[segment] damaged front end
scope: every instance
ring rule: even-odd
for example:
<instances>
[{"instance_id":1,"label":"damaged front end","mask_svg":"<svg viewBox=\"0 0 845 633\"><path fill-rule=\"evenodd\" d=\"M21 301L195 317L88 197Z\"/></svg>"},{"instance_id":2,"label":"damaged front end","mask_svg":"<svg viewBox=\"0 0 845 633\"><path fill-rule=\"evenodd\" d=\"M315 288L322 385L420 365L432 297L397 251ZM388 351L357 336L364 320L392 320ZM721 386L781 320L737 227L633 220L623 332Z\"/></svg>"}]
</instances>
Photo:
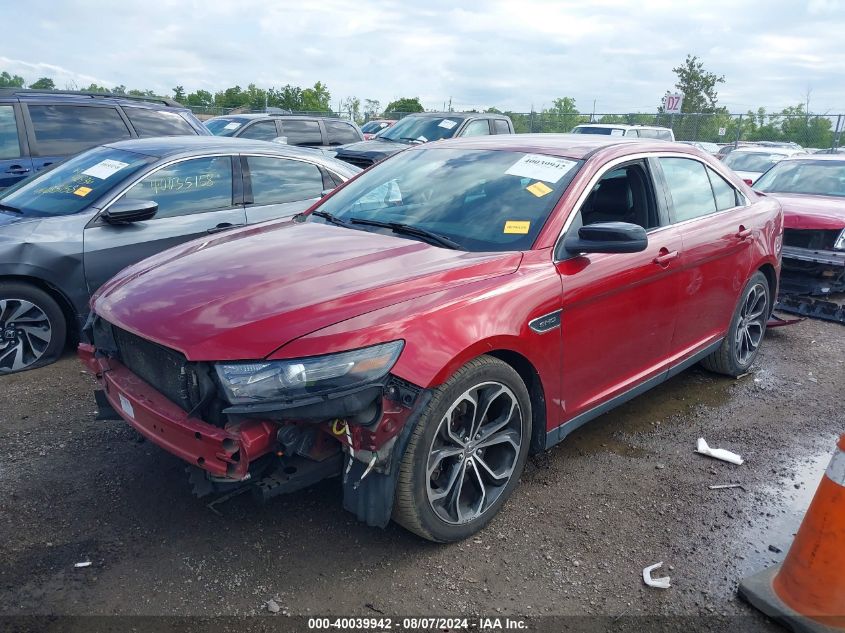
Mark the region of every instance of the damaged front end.
<instances>
[{"instance_id":1,"label":"damaged front end","mask_svg":"<svg viewBox=\"0 0 845 633\"><path fill-rule=\"evenodd\" d=\"M390 519L398 467L413 428L432 394L389 373L404 344L398 341L334 355L295 360L218 363L188 361L183 354L134 335L94 316L86 324L78 354L103 388L97 397L101 417L122 418L147 439L187 462L195 495L201 496L250 486L255 497L262 501L307 487L325 478L341 476L345 508L370 525L384 527Z\"/></svg>"},{"instance_id":2,"label":"damaged front end","mask_svg":"<svg viewBox=\"0 0 845 633\"><path fill-rule=\"evenodd\" d=\"M782 253L782 270L779 297L776 309L787 312L841 323L845 323L845 305L834 296L845 291L845 230L787 228L784 232L784 245Z\"/></svg>"}]
</instances>

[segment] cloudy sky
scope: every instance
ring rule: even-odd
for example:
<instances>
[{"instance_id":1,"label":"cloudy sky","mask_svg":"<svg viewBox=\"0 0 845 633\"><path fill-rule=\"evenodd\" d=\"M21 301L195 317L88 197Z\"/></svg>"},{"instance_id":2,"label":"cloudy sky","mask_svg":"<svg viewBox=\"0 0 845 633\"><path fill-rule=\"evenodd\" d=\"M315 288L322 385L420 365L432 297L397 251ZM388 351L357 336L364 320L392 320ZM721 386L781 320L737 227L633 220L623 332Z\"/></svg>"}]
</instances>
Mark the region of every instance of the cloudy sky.
<instances>
[{"instance_id":1,"label":"cloudy sky","mask_svg":"<svg viewBox=\"0 0 845 633\"><path fill-rule=\"evenodd\" d=\"M161 0L105 2L63 0L48 4L0 2L0 24L8 25L0 39L0 69L24 76L30 82L41 76L51 76L60 88L69 83L148 88L165 95L175 86L213 91L235 85L281 86L288 83L305 87L322 80L331 90L333 105L349 95L387 102L400 96L418 96L428 109L440 108L451 98L455 109L493 107L518 111L547 107L555 97L573 96L582 111L610 112L653 111L665 90L674 85L673 69L690 53L700 56L708 69L727 78L720 88L720 103L737 112L764 105L771 110L803 102L809 92L812 112L845 112L845 2L838 0L682 0L493 1L472 3L456 1L322 0L318 3L282 0Z\"/></svg>"}]
</instances>

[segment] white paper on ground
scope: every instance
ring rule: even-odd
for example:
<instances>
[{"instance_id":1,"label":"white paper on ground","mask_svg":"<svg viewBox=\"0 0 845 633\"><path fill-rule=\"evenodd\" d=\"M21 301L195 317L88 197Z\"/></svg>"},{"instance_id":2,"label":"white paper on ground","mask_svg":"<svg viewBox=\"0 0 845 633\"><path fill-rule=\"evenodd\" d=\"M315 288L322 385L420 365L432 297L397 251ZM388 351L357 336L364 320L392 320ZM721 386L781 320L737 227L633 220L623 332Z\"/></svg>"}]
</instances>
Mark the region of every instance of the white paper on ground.
<instances>
[{"instance_id":1,"label":"white paper on ground","mask_svg":"<svg viewBox=\"0 0 845 633\"><path fill-rule=\"evenodd\" d=\"M91 566L92 563L89 561L85 561L81 562L75 563L74 567L77 568L82 568L86 567Z\"/></svg>"},{"instance_id":2,"label":"white paper on ground","mask_svg":"<svg viewBox=\"0 0 845 633\"><path fill-rule=\"evenodd\" d=\"M654 578L651 577L651 572L663 565L662 561L644 568L642 573L645 584L651 587L663 589L671 588L670 577Z\"/></svg>"},{"instance_id":3,"label":"white paper on ground","mask_svg":"<svg viewBox=\"0 0 845 633\"><path fill-rule=\"evenodd\" d=\"M744 461L741 456L725 449L716 449L710 448L704 438L698 438L696 452L702 454L724 461L738 465L742 465Z\"/></svg>"}]
</instances>

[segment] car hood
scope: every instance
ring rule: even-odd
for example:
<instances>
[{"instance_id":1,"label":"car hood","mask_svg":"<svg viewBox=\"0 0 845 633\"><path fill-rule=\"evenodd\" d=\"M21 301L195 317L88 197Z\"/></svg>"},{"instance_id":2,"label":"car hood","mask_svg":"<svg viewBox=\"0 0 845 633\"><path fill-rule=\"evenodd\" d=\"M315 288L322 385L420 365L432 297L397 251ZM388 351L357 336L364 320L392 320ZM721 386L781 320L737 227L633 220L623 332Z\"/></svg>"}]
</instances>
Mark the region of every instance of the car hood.
<instances>
[{"instance_id":1,"label":"car hood","mask_svg":"<svg viewBox=\"0 0 845 633\"><path fill-rule=\"evenodd\" d=\"M28 217L14 213L9 213L0 211L0 241L18 241L22 238L31 234L33 231L44 218Z\"/></svg>"},{"instance_id":2,"label":"car hood","mask_svg":"<svg viewBox=\"0 0 845 633\"><path fill-rule=\"evenodd\" d=\"M263 358L294 339L352 317L464 283L514 272L521 261L521 253L470 253L440 248L413 240L322 224L282 222L243 230L210 240L196 240L127 268L104 286L93 302L94 311L110 323L165 346L179 350L190 360L241 360Z\"/></svg>"},{"instance_id":3,"label":"car hood","mask_svg":"<svg viewBox=\"0 0 845 633\"><path fill-rule=\"evenodd\" d=\"M772 193L767 195L776 198L782 205L784 216L784 229L831 230L838 230L845 229L845 199L827 196L796 194L784 194Z\"/></svg>"},{"instance_id":4,"label":"car hood","mask_svg":"<svg viewBox=\"0 0 845 633\"><path fill-rule=\"evenodd\" d=\"M352 156L369 159L377 162L408 148L410 145L405 143L373 139L345 145L338 148L336 157L341 160L345 156Z\"/></svg>"}]
</instances>

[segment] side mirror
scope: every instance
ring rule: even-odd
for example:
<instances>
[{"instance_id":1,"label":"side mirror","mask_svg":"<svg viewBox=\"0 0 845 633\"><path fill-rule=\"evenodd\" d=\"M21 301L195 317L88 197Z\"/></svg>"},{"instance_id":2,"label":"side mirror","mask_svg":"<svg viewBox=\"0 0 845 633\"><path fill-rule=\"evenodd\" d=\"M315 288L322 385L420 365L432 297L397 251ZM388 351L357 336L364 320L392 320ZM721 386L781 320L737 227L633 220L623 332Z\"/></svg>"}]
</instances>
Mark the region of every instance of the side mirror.
<instances>
[{"instance_id":1,"label":"side mirror","mask_svg":"<svg viewBox=\"0 0 845 633\"><path fill-rule=\"evenodd\" d=\"M646 249L648 244L648 239L645 229L641 226L635 224L623 222L603 222L580 227L577 237L568 237L564 242L564 247L571 253L629 253L640 252Z\"/></svg>"},{"instance_id":2,"label":"side mirror","mask_svg":"<svg viewBox=\"0 0 845 633\"><path fill-rule=\"evenodd\" d=\"M288 137L284 136L280 136L273 139L272 142L273 142L281 144L288 144Z\"/></svg>"},{"instance_id":3,"label":"side mirror","mask_svg":"<svg viewBox=\"0 0 845 633\"><path fill-rule=\"evenodd\" d=\"M152 219L158 211L158 205L155 201L130 199L124 199L115 203L107 210L101 214L101 218L110 224L119 225Z\"/></svg>"}]
</instances>

